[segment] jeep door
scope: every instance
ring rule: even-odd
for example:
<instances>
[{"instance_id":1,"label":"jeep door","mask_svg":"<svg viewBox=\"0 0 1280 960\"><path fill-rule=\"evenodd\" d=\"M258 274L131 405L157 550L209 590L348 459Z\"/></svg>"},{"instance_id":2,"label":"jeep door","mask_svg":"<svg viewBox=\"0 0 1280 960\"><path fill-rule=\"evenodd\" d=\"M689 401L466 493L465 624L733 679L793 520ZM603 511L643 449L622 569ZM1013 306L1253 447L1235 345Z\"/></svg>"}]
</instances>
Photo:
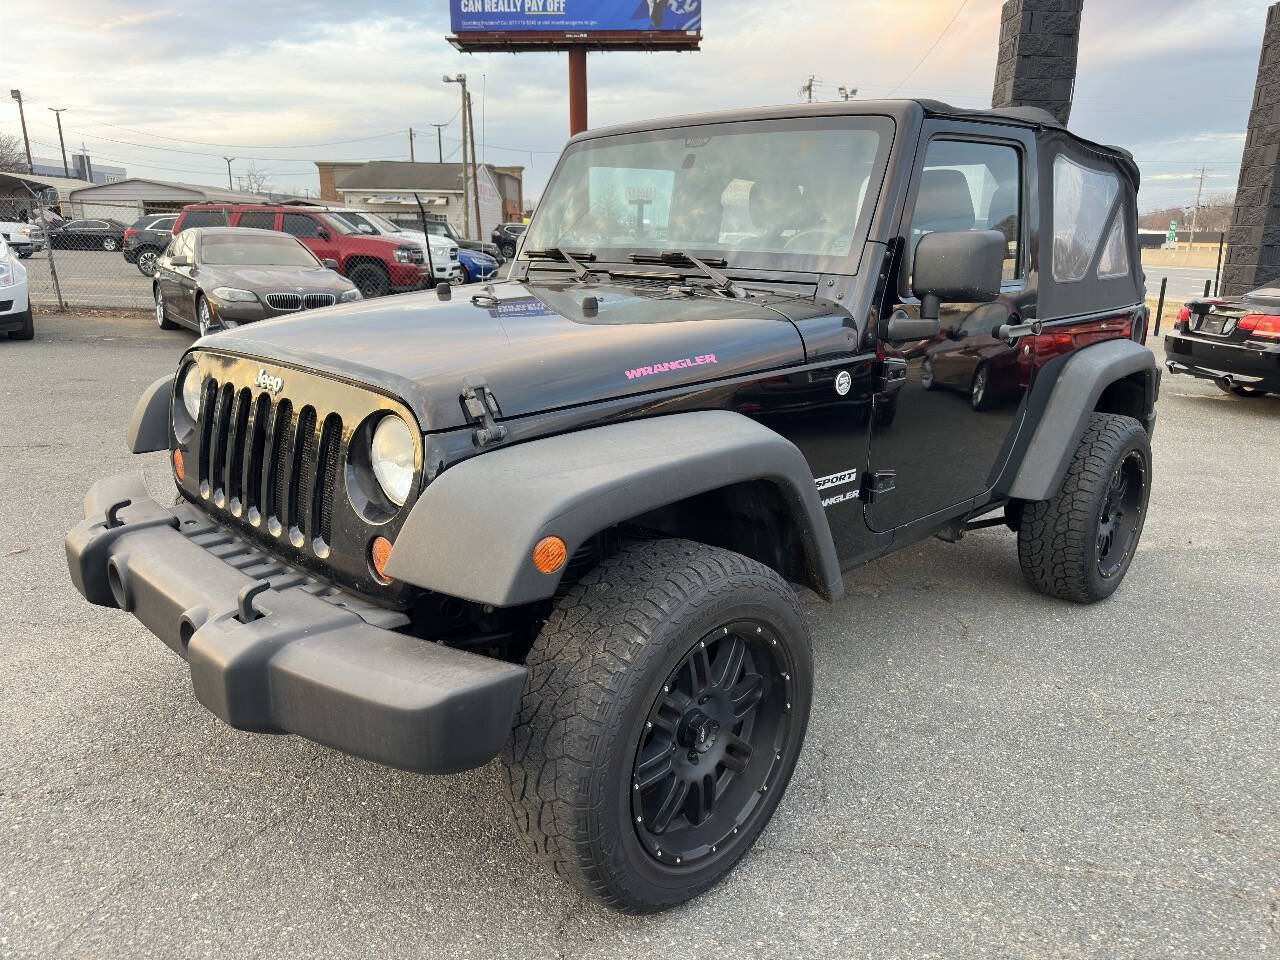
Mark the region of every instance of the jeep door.
<instances>
[{"instance_id":1,"label":"jeep door","mask_svg":"<svg viewBox=\"0 0 1280 960\"><path fill-rule=\"evenodd\" d=\"M1035 317L1035 271L1028 238L1034 235L1039 210L1035 196L1034 138L1029 130L982 123L926 120L898 232L906 239L897 305L912 315L919 315L919 302L909 294L911 257L922 236L937 231L999 230L1007 239L1001 298L992 303L943 303L936 337L907 344L880 343L885 374L905 366L906 376L897 392L881 399L895 407L872 421L868 467L873 488L864 506L868 525L881 532L951 511L960 512L990 489L1007 455L1005 441L1021 418L1020 405L1033 369L1030 341L1007 343L992 335L998 325Z\"/></svg>"}]
</instances>

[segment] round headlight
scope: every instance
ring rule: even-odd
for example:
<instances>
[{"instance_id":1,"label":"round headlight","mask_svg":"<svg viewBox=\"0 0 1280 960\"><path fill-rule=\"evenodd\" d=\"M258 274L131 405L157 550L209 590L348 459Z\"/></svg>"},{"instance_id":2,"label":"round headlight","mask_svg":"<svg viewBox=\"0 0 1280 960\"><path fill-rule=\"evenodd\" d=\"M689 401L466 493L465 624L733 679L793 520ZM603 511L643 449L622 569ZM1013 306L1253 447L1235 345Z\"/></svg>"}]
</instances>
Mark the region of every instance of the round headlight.
<instances>
[{"instance_id":1,"label":"round headlight","mask_svg":"<svg viewBox=\"0 0 1280 960\"><path fill-rule=\"evenodd\" d=\"M411 491L414 474L415 447L412 434L407 424L399 416L387 415L380 421L373 434L370 454L373 471L385 495L397 506L402 506L407 500Z\"/></svg>"},{"instance_id":2,"label":"round headlight","mask_svg":"<svg viewBox=\"0 0 1280 960\"><path fill-rule=\"evenodd\" d=\"M193 422L198 421L200 410L200 398L202 382L196 364L192 363L188 365L183 373L181 385L181 396L184 409Z\"/></svg>"}]
</instances>

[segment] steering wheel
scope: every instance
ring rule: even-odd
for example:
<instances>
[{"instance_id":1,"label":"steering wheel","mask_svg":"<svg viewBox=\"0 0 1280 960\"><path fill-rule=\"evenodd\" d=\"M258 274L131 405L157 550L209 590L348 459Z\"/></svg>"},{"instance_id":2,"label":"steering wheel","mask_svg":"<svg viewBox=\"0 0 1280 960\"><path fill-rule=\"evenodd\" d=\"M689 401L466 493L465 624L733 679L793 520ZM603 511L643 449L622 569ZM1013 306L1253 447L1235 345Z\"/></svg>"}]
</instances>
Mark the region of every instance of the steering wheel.
<instances>
[{"instance_id":1,"label":"steering wheel","mask_svg":"<svg viewBox=\"0 0 1280 960\"><path fill-rule=\"evenodd\" d=\"M829 254L831 246L842 239L840 234L830 230L816 228L799 232L788 240L784 245L784 250L789 250L798 245L805 238L817 237L822 238L813 246L817 247L816 251L806 250L806 252L816 252L822 254Z\"/></svg>"}]
</instances>

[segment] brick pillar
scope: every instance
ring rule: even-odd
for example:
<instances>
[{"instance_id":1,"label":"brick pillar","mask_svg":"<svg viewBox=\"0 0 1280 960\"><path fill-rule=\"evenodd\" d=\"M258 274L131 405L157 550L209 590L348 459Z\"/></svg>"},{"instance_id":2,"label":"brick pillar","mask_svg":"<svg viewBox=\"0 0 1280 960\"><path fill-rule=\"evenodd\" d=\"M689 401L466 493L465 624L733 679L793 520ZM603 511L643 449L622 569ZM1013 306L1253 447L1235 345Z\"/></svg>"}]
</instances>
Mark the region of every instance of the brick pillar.
<instances>
[{"instance_id":1,"label":"brick pillar","mask_svg":"<svg viewBox=\"0 0 1280 960\"><path fill-rule=\"evenodd\" d=\"M1077 53L1083 0L1005 0L1002 9L1002 21L992 102L993 107L1036 106L1047 110L1063 124L1068 122L1076 73Z\"/></svg>"},{"instance_id":2,"label":"brick pillar","mask_svg":"<svg viewBox=\"0 0 1280 960\"><path fill-rule=\"evenodd\" d=\"M1268 9L1254 95L1248 125L1220 290L1224 295L1237 296L1280 278L1280 203L1278 150L1280 146L1280 2Z\"/></svg>"}]
</instances>

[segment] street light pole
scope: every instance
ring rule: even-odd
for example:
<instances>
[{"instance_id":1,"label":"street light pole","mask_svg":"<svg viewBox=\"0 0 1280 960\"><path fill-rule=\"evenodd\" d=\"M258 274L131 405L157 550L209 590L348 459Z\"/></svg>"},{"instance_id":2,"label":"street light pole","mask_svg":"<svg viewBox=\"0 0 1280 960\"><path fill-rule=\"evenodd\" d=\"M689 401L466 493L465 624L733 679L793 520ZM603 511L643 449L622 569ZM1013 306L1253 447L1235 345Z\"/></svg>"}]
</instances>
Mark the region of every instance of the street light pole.
<instances>
[{"instance_id":1,"label":"street light pole","mask_svg":"<svg viewBox=\"0 0 1280 960\"><path fill-rule=\"evenodd\" d=\"M464 236L470 238L470 202L467 189L468 167L468 159L467 136L469 124L468 111L467 79L465 74L459 73L454 77L442 76L443 82L460 84L461 90L462 142L462 162L463 168L462 201L464 217Z\"/></svg>"},{"instance_id":2,"label":"street light pole","mask_svg":"<svg viewBox=\"0 0 1280 960\"><path fill-rule=\"evenodd\" d=\"M228 180L228 185L229 189L234 189L232 181L231 162L237 158L224 156L223 158L226 162L227 166Z\"/></svg>"},{"instance_id":3,"label":"street light pole","mask_svg":"<svg viewBox=\"0 0 1280 960\"><path fill-rule=\"evenodd\" d=\"M67 108L57 108L49 107L48 109L55 113L57 124L61 152L64 169L64 175L70 179L69 167L66 154L60 115Z\"/></svg>"},{"instance_id":4,"label":"street light pole","mask_svg":"<svg viewBox=\"0 0 1280 960\"><path fill-rule=\"evenodd\" d=\"M29 173L34 175L34 168L29 139L25 122L25 116L21 91L18 89L11 89L10 94L12 99L16 100L19 108L21 127L23 135L25 150Z\"/></svg>"}]
</instances>

